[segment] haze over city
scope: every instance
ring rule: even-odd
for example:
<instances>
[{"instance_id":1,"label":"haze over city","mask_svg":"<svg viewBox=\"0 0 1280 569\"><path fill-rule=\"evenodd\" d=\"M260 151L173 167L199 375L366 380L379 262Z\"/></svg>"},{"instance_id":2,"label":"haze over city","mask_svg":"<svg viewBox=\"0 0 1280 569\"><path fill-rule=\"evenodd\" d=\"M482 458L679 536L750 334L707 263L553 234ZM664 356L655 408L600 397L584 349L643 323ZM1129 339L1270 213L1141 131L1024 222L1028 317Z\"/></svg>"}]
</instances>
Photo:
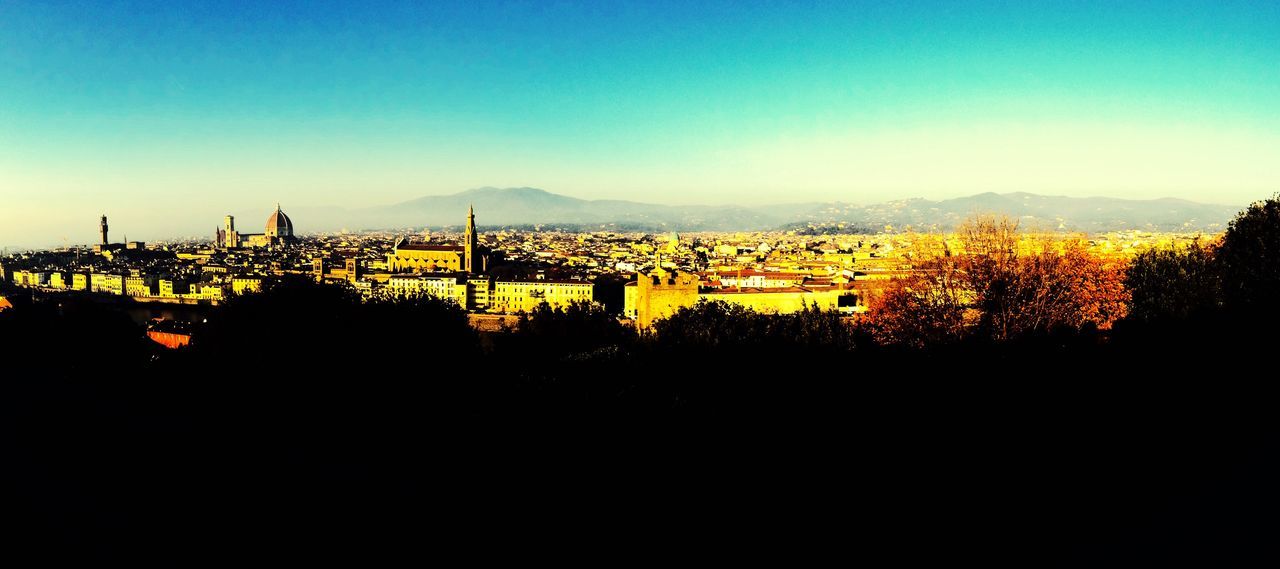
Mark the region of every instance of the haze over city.
<instances>
[{"instance_id":1,"label":"haze over city","mask_svg":"<svg viewBox=\"0 0 1280 569\"><path fill-rule=\"evenodd\" d=\"M1280 8L1274 2L848 3L381 3L248 2L0 3L0 247L93 242L97 215L107 213L130 237L153 240L207 233L227 212L257 219L281 202L293 210L376 207L484 186L532 186L581 199L621 199L668 204L763 204L820 201L868 203L915 197L943 200L990 191L1145 199L1170 197L1240 206L1280 189Z\"/></svg>"}]
</instances>

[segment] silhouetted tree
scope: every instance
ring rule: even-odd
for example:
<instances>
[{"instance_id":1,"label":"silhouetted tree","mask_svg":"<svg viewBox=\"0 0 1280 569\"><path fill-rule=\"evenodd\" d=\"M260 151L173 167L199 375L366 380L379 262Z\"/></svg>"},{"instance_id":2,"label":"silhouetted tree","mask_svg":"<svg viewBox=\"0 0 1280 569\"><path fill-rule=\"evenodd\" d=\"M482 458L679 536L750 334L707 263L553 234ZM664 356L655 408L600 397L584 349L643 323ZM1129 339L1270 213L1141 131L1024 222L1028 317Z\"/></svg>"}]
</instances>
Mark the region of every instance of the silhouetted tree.
<instances>
[{"instance_id":1,"label":"silhouetted tree","mask_svg":"<svg viewBox=\"0 0 1280 569\"><path fill-rule=\"evenodd\" d=\"M557 358L567 355L587 353L604 347L626 347L636 338L634 329L621 323L608 309L591 302L575 302L565 307L552 307L544 301L532 311L521 316L516 329L516 337L526 344L527 349L542 355Z\"/></svg>"},{"instance_id":2,"label":"silhouetted tree","mask_svg":"<svg viewBox=\"0 0 1280 569\"><path fill-rule=\"evenodd\" d=\"M1185 248L1165 247L1152 248L1139 253L1130 264L1126 273L1124 283L1130 294L1129 318L1141 322L1158 322L1184 319L1213 310L1219 305L1221 296L1220 273L1214 259L1213 250L1196 240Z\"/></svg>"},{"instance_id":3,"label":"silhouetted tree","mask_svg":"<svg viewBox=\"0 0 1280 569\"><path fill-rule=\"evenodd\" d=\"M1280 197L1274 197L1265 201L1255 203L1236 217L1231 223L1215 256L1221 271L1223 302L1234 310L1264 309L1271 312L1280 306Z\"/></svg>"},{"instance_id":4,"label":"silhouetted tree","mask_svg":"<svg viewBox=\"0 0 1280 569\"><path fill-rule=\"evenodd\" d=\"M654 340L661 345L689 349L715 349L729 347L737 348L766 345L767 338L767 327L763 316L740 305L716 301L709 302L704 300L691 307L683 307L670 316L653 323Z\"/></svg>"},{"instance_id":5,"label":"silhouetted tree","mask_svg":"<svg viewBox=\"0 0 1280 569\"><path fill-rule=\"evenodd\" d=\"M852 350L857 344L857 333L850 320L834 311L825 311L815 306L807 306L798 312L785 314L763 314L743 306L719 301L701 301L691 307L684 307L669 317L654 323L651 341L664 348L712 350L736 350L761 348L773 353L803 350L820 350L835 352Z\"/></svg>"}]
</instances>

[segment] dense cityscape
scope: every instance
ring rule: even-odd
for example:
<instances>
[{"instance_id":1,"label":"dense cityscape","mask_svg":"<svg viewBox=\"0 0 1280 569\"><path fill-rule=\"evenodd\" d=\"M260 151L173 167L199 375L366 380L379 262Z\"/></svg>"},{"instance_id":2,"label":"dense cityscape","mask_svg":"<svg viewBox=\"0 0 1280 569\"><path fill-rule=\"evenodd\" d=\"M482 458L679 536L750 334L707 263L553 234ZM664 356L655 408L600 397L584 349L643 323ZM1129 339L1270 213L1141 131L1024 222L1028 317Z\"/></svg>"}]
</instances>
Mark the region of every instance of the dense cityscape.
<instances>
[{"instance_id":1,"label":"dense cityscape","mask_svg":"<svg viewBox=\"0 0 1280 569\"><path fill-rule=\"evenodd\" d=\"M184 304L214 307L231 296L260 291L264 281L292 274L352 288L365 298L428 295L448 301L467 311L477 329L494 330L515 324L514 317L545 303L554 310L585 302L598 304L631 325L649 329L653 322L702 301L718 301L766 313L788 314L812 307L852 316L867 313L868 305L890 281L917 272L920 263L944 247L962 250L957 234L901 232L807 235L797 231L663 234L502 230L485 233L478 228L474 210L467 212L462 235L438 230L372 231L332 234L296 233L293 221L277 204L261 233L240 232L233 216L227 216L208 242L112 242L107 215L99 219L100 244L18 253L0 258L0 280L40 293L80 293L144 305ZM1077 243L1100 259L1120 267L1143 251L1213 241L1214 235L1128 231L1096 235L1042 234L1021 236L1020 247L1027 250L1048 241ZM160 322L153 322L159 329L190 328L190 322Z\"/></svg>"}]
</instances>

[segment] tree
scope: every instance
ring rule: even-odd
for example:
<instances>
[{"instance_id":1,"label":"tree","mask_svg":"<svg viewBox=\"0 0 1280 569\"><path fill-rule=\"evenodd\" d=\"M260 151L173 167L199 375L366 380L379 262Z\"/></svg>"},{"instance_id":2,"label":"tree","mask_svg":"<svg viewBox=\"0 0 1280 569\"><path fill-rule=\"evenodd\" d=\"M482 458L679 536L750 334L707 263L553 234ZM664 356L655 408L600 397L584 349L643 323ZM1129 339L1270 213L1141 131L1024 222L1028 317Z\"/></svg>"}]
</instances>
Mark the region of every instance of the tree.
<instances>
[{"instance_id":1,"label":"tree","mask_svg":"<svg viewBox=\"0 0 1280 569\"><path fill-rule=\"evenodd\" d=\"M1124 283L1130 294L1129 315L1133 320L1143 322L1159 322L1186 319L1217 308L1221 295L1221 280L1213 249L1204 245L1197 239L1185 248L1168 247L1148 249L1140 253L1129 266L1125 274Z\"/></svg>"},{"instance_id":2,"label":"tree","mask_svg":"<svg viewBox=\"0 0 1280 569\"><path fill-rule=\"evenodd\" d=\"M917 263L913 274L895 281L871 309L870 327L882 342L920 346L956 341L972 334L998 341L1068 329L1077 331L1092 326L1105 328L1124 314L1126 297L1121 267L1090 254L1080 241L1051 238L1019 238L1015 221L983 215L964 223L958 233L963 250L957 255L944 243L940 254Z\"/></svg>"},{"instance_id":3,"label":"tree","mask_svg":"<svg viewBox=\"0 0 1280 569\"><path fill-rule=\"evenodd\" d=\"M1232 221L1216 254L1217 263L1221 271L1222 285L1222 296L1224 304L1235 310L1265 309L1273 310L1280 306L1280 197L1274 197L1263 202L1254 203Z\"/></svg>"},{"instance_id":4,"label":"tree","mask_svg":"<svg viewBox=\"0 0 1280 569\"><path fill-rule=\"evenodd\" d=\"M527 314L522 314L518 323L515 335L531 353L558 358L571 354L587 353L608 346L628 345L635 337L634 329L621 323L612 313L601 305L590 302L574 302L565 307L552 307L544 301Z\"/></svg>"},{"instance_id":5,"label":"tree","mask_svg":"<svg viewBox=\"0 0 1280 569\"><path fill-rule=\"evenodd\" d=\"M979 326L997 340L1007 339L1013 331L1010 327L1017 314L1017 302L1022 293L1018 271L1017 232L1017 223L1007 218L985 215L972 218L961 225L959 232L964 251L959 267L972 297L972 303L979 312Z\"/></svg>"},{"instance_id":6,"label":"tree","mask_svg":"<svg viewBox=\"0 0 1280 569\"><path fill-rule=\"evenodd\" d=\"M967 309L971 294L954 257L948 255L923 261L909 276L894 279L886 289L872 301L869 312L868 325L873 338L882 343L920 347L956 341L965 337L973 324L974 312Z\"/></svg>"}]
</instances>

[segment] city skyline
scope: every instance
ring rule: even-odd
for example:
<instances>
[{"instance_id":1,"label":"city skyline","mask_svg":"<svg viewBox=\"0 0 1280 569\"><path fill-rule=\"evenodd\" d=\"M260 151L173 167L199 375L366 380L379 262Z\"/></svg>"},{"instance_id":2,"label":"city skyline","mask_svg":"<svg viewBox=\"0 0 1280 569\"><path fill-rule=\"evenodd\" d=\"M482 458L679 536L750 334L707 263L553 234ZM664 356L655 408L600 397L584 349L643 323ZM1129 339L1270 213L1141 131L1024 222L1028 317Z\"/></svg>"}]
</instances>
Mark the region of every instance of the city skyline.
<instances>
[{"instance_id":1,"label":"city skyline","mask_svg":"<svg viewBox=\"0 0 1280 569\"><path fill-rule=\"evenodd\" d=\"M1175 199L1129 200L1102 197L1080 198L1014 192L1002 194L992 192L939 201L917 199L895 200L873 204L853 204L846 202L804 202L755 207L693 205L686 207L619 200L583 200L534 188L495 188L487 187L380 207L362 208L301 208L308 217L300 234L315 235L368 232L413 234L421 228L461 232L466 228L451 213L464 204L473 212L476 203L495 208L497 215L485 224L490 230L505 228L519 231L540 227L571 232L671 233L675 232L729 233L794 232L807 226L810 231L838 226L848 233L877 233L895 227L904 232L944 233L976 215L995 215L1017 220L1029 231L1046 230L1067 234L1094 235L1116 231L1197 232L1215 233L1225 229L1227 219L1239 212L1234 205L1201 203ZM107 234L109 215L96 216L92 227L75 218L56 229L64 238L37 245L13 245L0 242L0 251L18 251L145 242L174 243L207 241L211 236L200 231L210 221L189 211L163 220L164 225L147 224L151 233L137 233L139 221L149 221L137 211L124 211L124 223L110 222L118 230ZM264 234L237 232L234 212L222 217L211 242L216 247L228 241L270 238L279 216L286 220L290 239L293 235L293 225L278 201L266 218ZM261 226L257 208L237 221L251 231ZM134 239L128 237L129 226L135 228Z\"/></svg>"},{"instance_id":2,"label":"city skyline","mask_svg":"<svg viewBox=\"0 0 1280 569\"><path fill-rule=\"evenodd\" d=\"M816 201L868 203L915 197L941 200L990 191L1144 199L1170 197L1243 206L1280 189L1280 69L1280 8L1272 3L1020 3L1016 5L931 3L791 6L756 4L468 4L429 6L387 3L364 6L233 2L193 6L156 3L45 5L15 1L0 8L0 246L40 246L91 241L93 220L104 211L142 239L198 234L228 213L254 218L278 201L293 209L371 207L485 186L532 186L583 199L626 199L649 203L754 205ZM78 239L64 228L87 227Z\"/></svg>"}]
</instances>

